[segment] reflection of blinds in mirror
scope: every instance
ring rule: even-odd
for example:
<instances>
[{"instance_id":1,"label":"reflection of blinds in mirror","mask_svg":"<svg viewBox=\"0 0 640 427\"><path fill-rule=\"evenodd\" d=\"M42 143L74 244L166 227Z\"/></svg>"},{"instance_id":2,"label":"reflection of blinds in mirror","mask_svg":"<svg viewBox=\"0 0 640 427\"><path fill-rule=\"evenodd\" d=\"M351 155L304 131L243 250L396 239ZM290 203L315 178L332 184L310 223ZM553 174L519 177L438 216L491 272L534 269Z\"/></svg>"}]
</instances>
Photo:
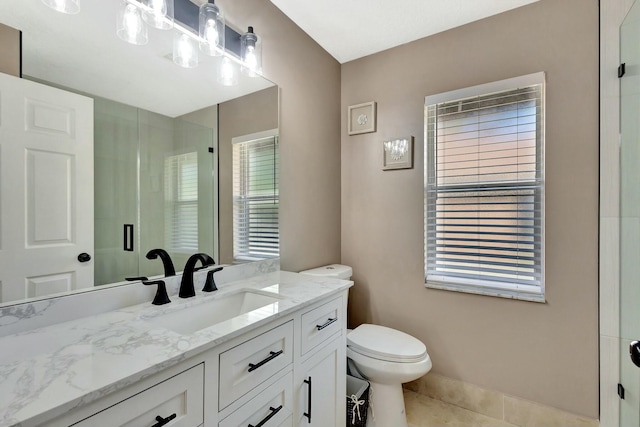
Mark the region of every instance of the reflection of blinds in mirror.
<instances>
[{"instance_id":1,"label":"reflection of blinds in mirror","mask_svg":"<svg viewBox=\"0 0 640 427\"><path fill-rule=\"evenodd\" d=\"M234 244L234 259L243 261L267 259L279 256L279 195L278 191L279 159L277 137L271 136L250 141L233 143L233 222Z\"/></svg>"},{"instance_id":2,"label":"reflection of blinds in mirror","mask_svg":"<svg viewBox=\"0 0 640 427\"><path fill-rule=\"evenodd\" d=\"M165 243L168 250L175 252L190 253L198 251L198 160L197 151L183 154L169 156L165 158L164 184L165 194Z\"/></svg>"},{"instance_id":3,"label":"reflection of blinds in mirror","mask_svg":"<svg viewBox=\"0 0 640 427\"><path fill-rule=\"evenodd\" d=\"M543 282L543 105L542 84L430 105L426 108L427 131L425 193L425 246L427 282L503 289L520 293L542 294Z\"/></svg>"}]
</instances>

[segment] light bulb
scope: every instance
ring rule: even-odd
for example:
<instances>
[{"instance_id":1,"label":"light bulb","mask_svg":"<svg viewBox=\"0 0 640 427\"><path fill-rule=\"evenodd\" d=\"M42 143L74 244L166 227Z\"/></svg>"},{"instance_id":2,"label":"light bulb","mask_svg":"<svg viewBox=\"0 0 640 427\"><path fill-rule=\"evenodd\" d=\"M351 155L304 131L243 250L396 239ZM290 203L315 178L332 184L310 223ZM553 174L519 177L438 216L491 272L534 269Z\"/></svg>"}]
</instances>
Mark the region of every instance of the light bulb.
<instances>
[{"instance_id":1,"label":"light bulb","mask_svg":"<svg viewBox=\"0 0 640 427\"><path fill-rule=\"evenodd\" d=\"M195 68L198 64L198 56L194 38L182 33L177 33L174 39L173 50L173 61L178 65L185 68Z\"/></svg>"},{"instance_id":2,"label":"light bulb","mask_svg":"<svg viewBox=\"0 0 640 427\"><path fill-rule=\"evenodd\" d=\"M63 13L70 14L76 14L80 12L80 7L79 0L42 0L44 4L56 11Z\"/></svg>"},{"instance_id":3,"label":"light bulb","mask_svg":"<svg viewBox=\"0 0 640 427\"><path fill-rule=\"evenodd\" d=\"M255 51L255 47L251 46L248 46L246 50L245 55L244 61L246 66L253 71L255 71L257 67L258 63L257 57Z\"/></svg>"},{"instance_id":4,"label":"light bulb","mask_svg":"<svg viewBox=\"0 0 640 427\"><path fill-rule=\"evenodd\" d=\"M238 83L238 78L235 66L229 58L224 57L221 62L219 67L218 74L218 82L225 86L233 86Z\"/></svg>"},{"instance_id":5,"label":"light bulb","mask_svg":"<svg viewBox=\"0 0 640 427\"><path fill-rule=\"evenodd\" d=\"M142 26L143 26L140 15L134 5L128 5L125 12L124 21L125 32L127 41L132 42L134 41L136 37L141 31Z\"/></svg>"},{"instance_id":6,"label":"light bulb","mask_svg":"<svg viewBox=\"0 0 640 427\"><path fill-rule=\"evenodd\" d=\"M204 31L204 39L210 46L215 47L218 42L218 33L215 20L209 19L206 23Z\"/></svg>"},{"instance_id":7,"label":"light bulb","mask_svg":"<svg viewBox=\"0 0 640 427\"><path fill-rule=\"evenodd\" d=\"M154 15L158 18L160 18L166 16L167 12L167 6L165 0L150 0L150 6L152 10Z\"/></svg>"},{"instance_id":8,"label":"light bulb","mask_svg":"<svg viewBox=\"0 0 640 427\"><path fill-rule=\"evenodd\" d=\"M173 28L173 0L145 0L144 4L146 7L144 10L143 17L145 21L155 28L166 30Z\"/></svg>"},{"instance_id":9,"label":"light bulb","mask_svg":"<svg viewBox=\"0 0 640 427\"><path fill-rule=\"evenodd\" d=\"M129 43L137 45L142 45L148 43L147 28L143 20L140 11L137 7L126 0L122 0L121 7L118 18L118 26L117 33L120 38Z\"/></svg>"}]
</instances>

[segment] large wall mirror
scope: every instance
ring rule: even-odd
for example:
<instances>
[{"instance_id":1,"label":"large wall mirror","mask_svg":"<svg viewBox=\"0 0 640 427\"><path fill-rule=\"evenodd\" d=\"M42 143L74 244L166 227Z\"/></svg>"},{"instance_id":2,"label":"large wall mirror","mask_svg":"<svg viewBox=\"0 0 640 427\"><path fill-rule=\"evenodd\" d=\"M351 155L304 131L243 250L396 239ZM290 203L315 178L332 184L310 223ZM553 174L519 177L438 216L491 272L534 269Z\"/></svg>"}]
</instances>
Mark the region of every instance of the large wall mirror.
<instances>
[{"instance_id":1,"label":"large wall mirror","mask_svg":"<svg viewBox=\"0 0 640 427\"><path fill-rule=\"evenodd\" d=\"M144 257L150 249L163 248L171 255L177 271L181 271L187 258L195 252L206 252L219 262L234 263L232 164L234 142L278 136L278 88L266 78L245 76L238 71L238 83L228 87L217 82L217 68L221 59L200 54L198 67L189 69L177 66L172 59L172 47L175 30L149 29L147 45L123 43L115 34L119 0L84 1L79 15L61 14L45 6L41 0L3 0L0 4L0 23L22 31L22 79L0 75L0 274L0 305L106 284L126 282L125 278L162 275L162 262Z\"/></svg>"}]
</instances>

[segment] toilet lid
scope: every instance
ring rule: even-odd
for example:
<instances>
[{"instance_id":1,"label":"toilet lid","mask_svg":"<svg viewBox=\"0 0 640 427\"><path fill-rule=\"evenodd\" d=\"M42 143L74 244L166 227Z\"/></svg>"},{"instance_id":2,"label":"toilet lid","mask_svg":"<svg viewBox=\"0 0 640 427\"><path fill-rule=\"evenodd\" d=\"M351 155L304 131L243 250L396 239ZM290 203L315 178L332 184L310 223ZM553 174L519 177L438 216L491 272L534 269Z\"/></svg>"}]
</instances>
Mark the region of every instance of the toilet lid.
<instances>
[{"instance_id":1,"label":"toilet lid","mask_svg":"<svg viewBox=\"0 0 640 427\"><path fill-rule=\"evenodd\" d=\"M419 340L405 333L379 325L362 324L347 335L347 343L348 347L357 352L366 356L382 360L396 362L414 362L422 360L427 353L425 345Z\"/></svg>"}]
</instances>

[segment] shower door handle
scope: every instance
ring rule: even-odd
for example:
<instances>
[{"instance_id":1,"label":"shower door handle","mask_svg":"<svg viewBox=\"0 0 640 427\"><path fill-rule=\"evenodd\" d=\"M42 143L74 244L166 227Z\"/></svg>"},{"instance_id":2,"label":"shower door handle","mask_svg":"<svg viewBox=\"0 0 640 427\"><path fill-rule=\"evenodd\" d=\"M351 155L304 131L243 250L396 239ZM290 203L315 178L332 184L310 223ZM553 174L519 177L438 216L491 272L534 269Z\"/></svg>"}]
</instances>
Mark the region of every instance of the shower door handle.
<instances>
[{"instance_id":1,"label":"shower door handle","mask_svg":"<svg viewBox=\"0 0 640 427\"><path fill-rule=\"evenodd\" d=\"M124 224L123 246L123 250L133 252L134 250L134 225L132 224Z\"/></svg>"},{"instance_id":2,"label":"shower door handle","mask_svg":"<svg viewBox=\"0 0 640 427\"><path fill-rule=\"evenodd\" d=\"M630 357L633 363L638 367L640 367L640 341L635 341L631 342L629 347Z\"/></svg>"}]
</instances>

